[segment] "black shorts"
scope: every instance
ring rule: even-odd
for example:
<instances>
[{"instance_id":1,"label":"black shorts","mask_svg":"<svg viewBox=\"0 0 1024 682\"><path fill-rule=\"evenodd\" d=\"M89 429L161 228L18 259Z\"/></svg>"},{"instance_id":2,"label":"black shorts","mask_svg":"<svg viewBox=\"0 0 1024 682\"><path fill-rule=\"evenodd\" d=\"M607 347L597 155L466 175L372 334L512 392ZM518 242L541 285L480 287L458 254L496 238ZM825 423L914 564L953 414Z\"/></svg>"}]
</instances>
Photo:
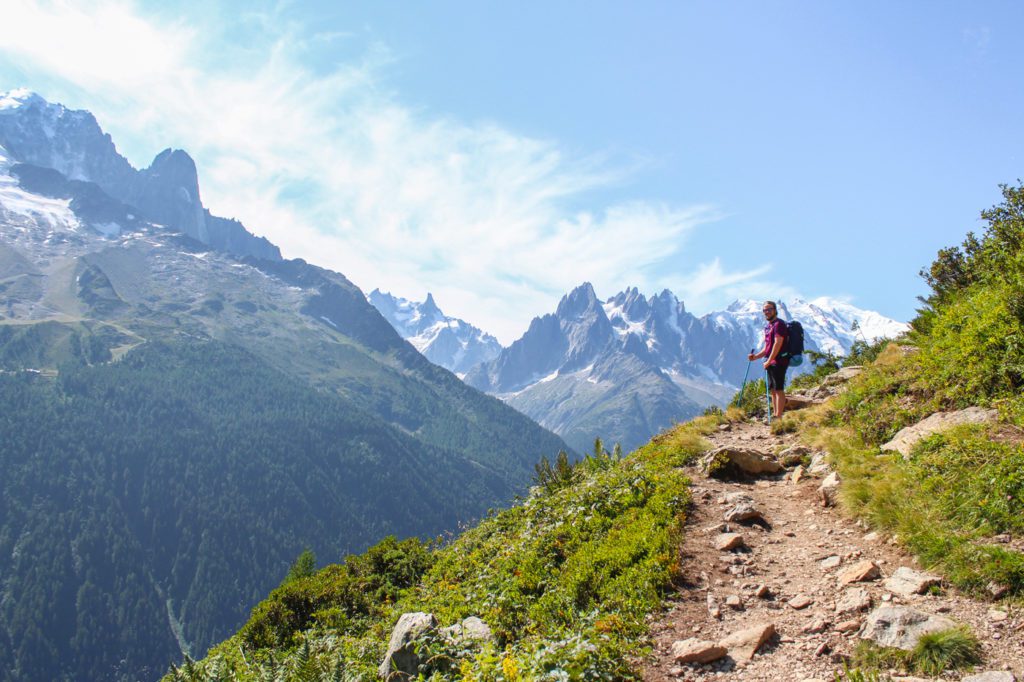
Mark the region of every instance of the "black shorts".
<instances>
[{"instance_id":1,"label":"black shorts","mask_svg":"<svg viewBox=\"0 0 1024 682\"><path fill-rule=\"evenodd\" d=\"M774 390L782 391L785 387L785 377L788 366L780 363L767 367L768 385L769 390Z\"/></svg>"}]
</instances>

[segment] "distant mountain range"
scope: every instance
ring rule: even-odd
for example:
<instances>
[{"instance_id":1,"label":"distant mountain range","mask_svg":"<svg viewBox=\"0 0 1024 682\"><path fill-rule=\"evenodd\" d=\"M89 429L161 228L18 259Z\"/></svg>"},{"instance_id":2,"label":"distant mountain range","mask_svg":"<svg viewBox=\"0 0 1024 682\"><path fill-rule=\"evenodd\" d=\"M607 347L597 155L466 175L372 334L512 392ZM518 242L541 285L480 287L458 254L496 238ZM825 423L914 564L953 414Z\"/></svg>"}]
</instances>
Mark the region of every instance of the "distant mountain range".
<instances>
[{"instance_id":1,"label":"distant mountain range","mask_svg":"<svg viewBox=\"0 0 1024 682\"><path fill-rule=\"evenodd\" d=\"M736 301L725 310L694 317L668 289L648 298L632 287L602 302L588 282L563 297L554 313L535 318L524 335L494 357L465 372L466 383L497 396L565 438L576 450L587 449L597 435L632 449L671 423L691 418L710 405L724 405L738 389L747 367L746 353L763 345L762 301ZM855 341L899 336L908 326L837 300L818 298L810 302L799 299L779 303L780 317L802 321L808 349L844 356ZM397 331L410 339L419 327L401 323L405 320L443 319L446 329L472 329L475 339L483 332L442 315L431 297L427 314L423 307L403 301ZM384 311L404 300L388 297L375 304ZM451 356L434 352L430 359L444 366ZM809 363L791 375L810 369ZM759 367L753 367L753 376L760 376ZM439 322L425 326L435 330ZM465 361L457 371L466 371Z\"/></svg>"},{"instance_id":2,"label":"distant mountain range","mask_svg":"<svg viewBox=\"0 0 1024 682\"><path fill-rule=\"evenodd\" d=\"M145 170L132 169L89 112L69 110L23 90L0 96L0 444L0 680L154 680L185 652L198 655L238 627L258 599L277 584L305 546L324 563L363 549L387 534L437 536L524 492L540 456L553 457L566 443L504 403L472 388L417 353L343 275L297 260L283 260L278 249L237 222L215 216L202 205L195 164L183 150L166 150Z\"/></svg>"},{"instance_id":3,"label":"distant mountain range","mask_svg":"<svg viewBox=\"0 0 1024 682\"><path fill-rule=\"evenodd\" d=\"M408 341L432 362L462 376L470 369L497 356L502 348L496 338L461 320L444 315L437 306L432 295L428 294L422 304L375 290L368 295L368 299L392 325L400 335Z\"/></svg>"}]
</instances>

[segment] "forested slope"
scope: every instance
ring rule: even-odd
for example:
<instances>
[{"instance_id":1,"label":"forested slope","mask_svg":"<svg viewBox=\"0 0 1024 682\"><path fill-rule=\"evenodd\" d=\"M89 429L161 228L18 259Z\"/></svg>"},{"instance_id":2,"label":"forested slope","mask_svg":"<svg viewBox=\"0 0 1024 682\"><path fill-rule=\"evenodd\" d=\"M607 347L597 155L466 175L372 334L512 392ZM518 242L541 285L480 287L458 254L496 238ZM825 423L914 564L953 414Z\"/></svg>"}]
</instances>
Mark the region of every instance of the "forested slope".
<instances>
[{"instance_id":1,"label":"forested slope","mask_svg":"<svg viewBox=\"0 0 1024 682\"><path fill-rule=\"evenodd\" d=\"M55 380L30 372L0 373L0 471L0 573L3 579L0 661L4 679L97 679L153 677L180 655L171 624L180 619L183 642L208 643L221 638L283 575L291 561L307 546L325 560L365 547L386 534L423 535L475 518L508 493L508 481L451 450L425 445L336 393L314 390L239 349L216 342L181 340L145 344L111 365L65 364Z\"/></svg>"}]
</instances>

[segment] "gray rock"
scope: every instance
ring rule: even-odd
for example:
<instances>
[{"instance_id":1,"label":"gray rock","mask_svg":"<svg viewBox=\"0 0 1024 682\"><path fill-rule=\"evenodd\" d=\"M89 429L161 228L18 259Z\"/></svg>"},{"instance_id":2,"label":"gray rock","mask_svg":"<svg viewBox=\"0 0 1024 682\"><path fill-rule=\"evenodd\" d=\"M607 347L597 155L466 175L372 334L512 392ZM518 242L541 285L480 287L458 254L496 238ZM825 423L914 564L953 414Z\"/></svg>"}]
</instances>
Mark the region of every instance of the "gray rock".
<instances>
[{"instance_id":1,"label":"gray rock","mask_svg":"<svg viewBox=\"0 0 1024 682\"><path fill-rule=\"evenodd\" d=\"M801 464L805 458L809 458L812 452L810 448L800 445L795 445L785 449L778 454L778 460L784 467L793 467Z\"/></svg>"},{"instance_id":2,"label":"gray rock","mask_svg":"<svg viewBox=\"0 0 1024 682\"><path fill-rule=\"evenodd\" d=\"M894 451L898 452L905 458L909 458L911 450L919 441L928 436L961 424L974 424L995 422L998 417L998 411L975 406L953 412L941 412L935 413L913 425L906 427L897 433L893 439L881 446L882 450Z\"/></svg>"},{"instance_id":3,"label":"gray rock","mask_svg":"<svg viewBox=\"0 0 1024 682\"><path fill-rule=\"evenodd\" d=\"M923 593L933 586L940 584L941 580L939 576L922 573L907 567L900 567L883 583L886 589L896 594L907 597Z\"/></svg>"},{"instance_id":4,"label":"gray rock","mask_svg":"<svg viewBox=\"0 0 1024 682\"><path fill-rule=\"evenodd\" d=\"M470 616L460 622L448 627L442 629L441 633L448 638L456 642L476 641L481 642L491 641L494 639L493 634L489 626L479 618L475 616Z\"/></svg>"},{"instance_id":5,"label":"gray rock","mask_svg":"<svg viewBox=\"0 0 1024 682\"><path fill-rule=\"evenodd\" d=\"M870 596L866 590L859 588L853 588L845 591L837 601L835 607L836 614L840 616L857 613L868 610L872 606L872 601Z\"/></svg>"},{"instance_id":6,"label":"gray rock","mask_svg":"<svg viewBox=\"0 0 1024 682\"><path fill-rule=\"evenodd\" d=\"M828 376L821 382L825 386L834 386L845 383L863 372L863 366L847 366Z\"/></svg>"},{"instance_id":7,"label":"gray rock","mask_svg":"<svg viewBox=\"0 0 1024 682\"><path fill-rule=\"evenodd\" d=\"M837 555L832 555L820 561L820 565L823 570L830 570L836 568L842 564L842 558Z\"/></svg>"},{"instance_id":8,"label":"gray rock","mask_svg":"<svg viewBox=\"0 0 1024 682\"><path fill-rule=\"evenodd\" d=\"M387 651L378 671L379 676L387 680L405 680L414 677L417 673L421 661L414 649L414 642L424 635L436 629L437 621L433 614L418 612L402 614L392 633Z\"/></svg>"},{"instance_id":9,"label":"gray rock","mask_svg":"<svg viewBox=\"0 0 1024 682\"><path fill-rule=\"evenodd\" d=\"M952 620L945 617L931 614L908 607L900 606L884 606L875 610L868 616L860 633L860 638L872 641L881 646L897 648L908 651L913 650L922 635L954 628L957 624Z\"/></svg>"},{"instance_id":10,"label":"gray rock","mask_svg":"<svg viewBox=\"0 0 1024 682\"><path fill-rule=\"evenodd\" d=\"M970 675L963 678L961 682L1017 682L1015 675L1008 671L988 671Z\"/></svg>"},{"instance_id":11,"label":"gray rock","mask_svg":"<svg viewBox=\"0 0 1024 682\"><path fill-rule=\"evenodd\" d=\"M704 664L720 659L726 655L727 649L714 643L693 638L673 642L671 654L676 663L695 663Z\"/></svg>"},{"instance_id":12,"label":"gray rock","mask_svg":"<svg viewBox=\"0 0 1024 682\"><path fill-rule=\"evenodd\" d=\"M838 474L834 471L827 476L818 489L818 493L819 499L823 506L830 507L835 505L838 499L839 488L840 484Z\"/></svg>"},{"instance_id":13,"label":"gray rock","mask_svg":"<svg viewBox=\"0 0 1024 682\"><path fill-rule=\"evenodd\" d=\"M741 476L755 476L780 473L783 469L782 465L769 455L759 450L724 446L716 449L706 455L703 462L703 468L705 475L720 478L727 478Z\"/></svg>"},{"instance_id":14,"label":"gray rock","mask_svg":"<svg viewBox=\"0 0 1024 682\"><path fill-rule=\"evenodd\" d=\"M752 501L744 501L737 504L724 513L724 518L726 522L744 522L751 523L765 520L761 511L756 508Z\"/></svg>"}]
</instances>

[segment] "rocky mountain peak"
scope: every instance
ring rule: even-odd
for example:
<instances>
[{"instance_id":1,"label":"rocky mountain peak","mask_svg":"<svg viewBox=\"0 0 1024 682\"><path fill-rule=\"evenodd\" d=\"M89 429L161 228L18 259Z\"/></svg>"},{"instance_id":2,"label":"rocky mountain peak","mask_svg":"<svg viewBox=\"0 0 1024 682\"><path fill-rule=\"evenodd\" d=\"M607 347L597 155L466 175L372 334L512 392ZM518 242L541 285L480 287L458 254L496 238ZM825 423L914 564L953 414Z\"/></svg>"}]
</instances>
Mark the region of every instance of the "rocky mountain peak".
<instances>
[{"instance_id":1,"label":"rocky mountain peak","mask_svg":"<svg viewBox=\"0 0 1024 682\"><path fill-rule=\"evenodd\" d=\"M578 319L584 317L587 313L596 311L601 308L592 284L588 282L584 282L562 298L556 310L557 317L564 320Z\"/></svg>"}]
</instances>

